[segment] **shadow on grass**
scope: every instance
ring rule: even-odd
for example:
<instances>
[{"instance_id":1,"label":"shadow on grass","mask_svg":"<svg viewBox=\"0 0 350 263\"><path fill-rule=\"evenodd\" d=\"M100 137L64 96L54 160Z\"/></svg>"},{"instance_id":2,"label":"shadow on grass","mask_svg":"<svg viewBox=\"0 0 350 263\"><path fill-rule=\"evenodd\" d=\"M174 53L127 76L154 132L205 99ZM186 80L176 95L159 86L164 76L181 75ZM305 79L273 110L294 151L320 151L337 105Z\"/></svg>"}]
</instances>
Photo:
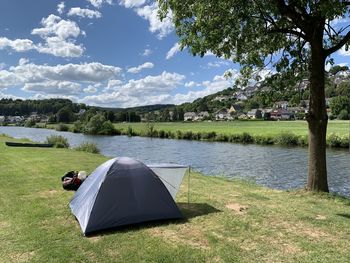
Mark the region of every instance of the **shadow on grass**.
<instances>
[{"instance_id":1,"label":"shadow on grass","mask_svg":"<svg viewBox=\"0 0 350 263\"><path fill-rule=\"evenodd\" d=\"M109 235L117 233L121 233L132 232L149 228L161 226L165 226L173 224L177 224L177 225L186 223L189 219L214 213L222 212L221 211L212 206L205 203L181 203L177 203L180 210L183 215L183 218L179 219L162 220L158 220L147 222L112 228L91 233L87 235L88 239L90 237Z\"/></svg>"},{"instance_id":2,"label":"shadow on grass","mask_svg":"<svg viewBox=\"0 0 350 263\"><path fill-rule=\"evenodd\" d=\"M350 214L336 214L339 216L344 217L350 219Z\"/></svg>"}]
</instances>

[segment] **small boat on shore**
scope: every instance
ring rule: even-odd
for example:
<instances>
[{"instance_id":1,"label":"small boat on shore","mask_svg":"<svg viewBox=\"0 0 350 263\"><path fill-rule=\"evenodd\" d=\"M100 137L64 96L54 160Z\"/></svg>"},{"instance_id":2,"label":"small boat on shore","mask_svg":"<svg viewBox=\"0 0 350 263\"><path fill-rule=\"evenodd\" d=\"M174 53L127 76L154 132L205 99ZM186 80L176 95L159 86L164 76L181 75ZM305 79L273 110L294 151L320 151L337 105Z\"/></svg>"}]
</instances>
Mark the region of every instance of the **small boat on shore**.
<instances>
[{"instance_id":1,"label":"small boat on shore","mask_svg":"<svg viewBox=\"0 0 350 263\"><path fill-rule=\"evenodd\" d=\"M15 147L53 147L53 144L37 143L29 143L13 142L6 142L4 143L8 146Z\"/></svg>"}]
</instances>

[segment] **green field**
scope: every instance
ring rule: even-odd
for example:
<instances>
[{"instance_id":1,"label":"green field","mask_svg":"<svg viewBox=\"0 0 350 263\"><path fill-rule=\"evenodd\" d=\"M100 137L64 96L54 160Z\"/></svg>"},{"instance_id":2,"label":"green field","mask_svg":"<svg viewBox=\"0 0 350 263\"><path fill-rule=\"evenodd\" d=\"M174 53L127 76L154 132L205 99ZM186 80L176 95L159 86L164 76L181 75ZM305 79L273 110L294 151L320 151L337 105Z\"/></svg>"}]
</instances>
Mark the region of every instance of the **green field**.
<instances>
[{"instance_id":1,"label":"green field","mask_svg":"<svg viewBox=\"0 0 350 263\"><path fill-rule=\"evenodd\" d=\"M127 227L119 230L87 238L82 236L78 223L70 212L68 203L73 193L62 190L60 178L67 170L85 170L90 171L107 159L103 156L63 149L25 148L13 148L4 146L4 141L10 138L0 137L0 262L235 262L349 262L350 232L350 199L323 194L308 193L303 191L278 191L257 186L251 183L236 180L230 181L220 178L191 174L190 202L187 204L187 177L184 181L177 199L178 205L185 216L184 220L153 223Z\"/></svg>"},{"instance_id":2,"label":"green field","mask_svg":"<svg viewBox=\"0 0 350 263\"><path fill-rule=\"evenodd\" d=\"M157 130L162 130L174 132L178 130L183 132L187 131L198 132L209 132L213 131L222 134L238 134L246 132L252 135L269 135L271 136L279 134L286 131L291 132L297 135L307 135L308 129L306 121L233 121L229 122L182 122L154 123L154 128ZM335 133L342 136L349 134L349 121L329 121L328 128L328 133ZM137 132L139 132L146 129L146 123L119 123L114 125L117 128L126 130L130 126Z\"/></svg>"}]
</instances>

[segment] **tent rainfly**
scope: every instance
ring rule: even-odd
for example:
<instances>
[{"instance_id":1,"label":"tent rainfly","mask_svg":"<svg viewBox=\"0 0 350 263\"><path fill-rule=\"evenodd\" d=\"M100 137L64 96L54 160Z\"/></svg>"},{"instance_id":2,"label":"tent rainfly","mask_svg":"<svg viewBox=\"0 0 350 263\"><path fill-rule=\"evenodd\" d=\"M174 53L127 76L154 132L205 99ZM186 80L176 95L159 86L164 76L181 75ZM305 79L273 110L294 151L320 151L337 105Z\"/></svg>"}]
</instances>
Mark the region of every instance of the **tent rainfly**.
<instances>
[{"instance_id":1,"label":"tent rainfly","mask_svg":"<svg viewBox=\"0 0 350 263\"><path fill-rule=\"evenodd\" d=\"M140 162L130 158L124 157L112 159L100 165L85 181L76 192L70 203L70 208L77 219L84 235L101 230L126 225L148 221L157 220L183 218L175 202L175 198L178 191L187 167L179 165L167 164L151 165L147 166Z\"/></svg>"}]
</instances>

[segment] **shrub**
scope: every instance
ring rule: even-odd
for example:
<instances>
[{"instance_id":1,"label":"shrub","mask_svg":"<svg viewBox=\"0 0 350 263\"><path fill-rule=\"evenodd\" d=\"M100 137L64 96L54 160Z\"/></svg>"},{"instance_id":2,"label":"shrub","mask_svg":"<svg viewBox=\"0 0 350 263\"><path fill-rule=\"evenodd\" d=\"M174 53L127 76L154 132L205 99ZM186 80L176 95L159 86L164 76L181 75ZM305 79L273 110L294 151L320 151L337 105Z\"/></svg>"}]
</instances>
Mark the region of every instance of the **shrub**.
<instances>
[{"instance_id":1,"label":"shrub","mask_svg":"<svg viewBox=\"0 0 350 263\"><path fill-rule=\"evenodd\" d=\"M68 131L69 130L69 126L65 124L58 124L57 126L56 124L55 130L58 131Z\"/></svg>"},{"instance_id":2,"label":"shrub","mask_svg":"<svg viewBox=\"0 0 350 263\"><path fill-rule=\"evenodd\" d=\"M158 134L159 138L168 138L166 136L166 132L163 130L159 130Z\"/></svg>"},{"instance_id":3,"label":"shrub","mask_svg":"<svg viewBox=\"0 0 350 263\"><path fill-rule=\"evenodd\" d=\"M182 135L182 139L191 140L193 139L193 132L191 131L185 131Z\"/></svg>"},{"instance_id":4,"label":"shrub","mask_svg":"<svg viewBox=\"0 0 350 263\"><path fill-rule=\"evenodd\" d=\"M146 131L145 133L146 137L157 137L155 136L156 134L154 127L154 123L152 123L148 122L146 125Z\"/></svg>"},{"instance_id":5,"label":"shrub","mask_svg":"<svg viewBox=\"0 0 350 263\"><path fill-rule=\"evenodd\" d=\"M298 137L298 145L301 146L308 146L308 136L306 135L304 136L302 136Z\"/></svg>"},{"instance_id":6,"label":"shrub","mask_svg":"<svg viewBox=\"0 0 350 263\"><path fill-rule=\"evenodd\" d=\"M331 147L340 147L342 143L341 137L334 133L332 133L328 136L327 137L327 145Z\"/></svg>"},{"instance_id":7,"label":"shrub","mask_svg":"<svg viewBox=\"0 0 350 263\"><path fill-rule=\"evenodd\" d=\"M85 152L97 154L101 152L100 151L96 144L95 143L83 142L83 143L76 147L75 150L79 151L83 151Z\"/></svg>"},{"instance_id":8,"label":"shrub","mask_svg":"<svg viewBox=\"0 0 350 263\"><path fill-rule=\"evenodd\" d=\"M230 135L229 138L229 142L240 142L241 139L239 134L232 134L234 135Z\"/></svg>"},{"instance_id":9,"label":"shrub","mask_svg":"<svg viewBox=\"0 0 350 263\"><path fill-rule=\"evenodd\" d=\"M26 120L24 124L25 127L34 127L36 123L34 119L30 118Z\"/></svg>"},{"instance_id":10,"label":"shrub","mask_svg":"<svg viewBox=\"0 0 350 263\"><path fill-rule=\"evenodd\" d=\"M230 139L229 138L227 135L223 134L217 134L215 138L215 141L226 142Z\"/></svg>"},{"instance_id":11,"label":"shrub","mask_svg":"<svg viewBox=\"0 0 350 263\"><path fill-rule=\"evenodd\" d=\"M201 133L201 139L204 140L214 140L216 136L216 132L203 132L205 133Z\"/></svg>"},{"instance_id":12,"label":"shrub","mask_svg":"<svg viewBox=\"0 0 350 263\"><path fill-rule=\"evenodd\" d=\"M82 122L78 120L79 121L74 122L73 126L71 126L69 130L74 133L78 133L83 132L84 126Z\"/></svg>"},{"instance_id":13,"label":"shrub","mask_svg":"<svg viewBox=\"0 0 350 263\"><path fill-rule=\"evenodd\" d=\"M345 109L343 109L343 111L342 109L337 117L339 120L349 120L349 114L347 110Z\"/></svg>"},{"instance_id":14,"label":"shrub","mask_svg":"<svg viewBox=\"0 0 350 263\"><path fill-rule=\"evenodd\" d=\"M341 142L340 147L345 148L349 148L350 144L350 137L348 136L344 136L342 137L341 138Z\"/></svg>"},{"instance_id":15,"label":"shrub","mask_svg":"<svg viewBox=\"0 0 350 263\"><path fill-rule=\"evenodd\" d=\"M116 130L114 126L111 122L111 121L108 120L108 121L103 122L103 123L99 130L97 130L97 134L102 135L114 135L116 134Z\"/></svg>"},{"instance_id":16,"label":"shrub","mask_svg":"<svg viewBox=\"0 0 350 263\"><path fill-rule=\"evenodd\" d=\"M126 133L126 135L130 137L135 135L135 134L131 126L128 126Z\"/></svg>"},{"instance_id":17,"label":"shrub","mask_svg":"<svg viewBox=\"0 0 350 263\"><path fill-rule=\"evenodd\" d=\"M241 142L245 144L252 143L254 142L254 140L252 136L248 133L244 132L241 137Z\"/></svg>"},{"instance_id":18,"label":"shrub","mask_svg":"<svg viewBox=\"0 0 350 263\"><path fill-rule=\"evenodd\" d=\"M176 133L176 138L178 139L182 139L182 135L183 136L181 131L179 130L177 130Z\"/></svg>"},{"instance_id":19,"label":"shrub","mask_svg":"<svg viewBox=\"0 0 350 263\"><path fill-rule=\"evenodd\" d=\"M290 146L294 145L298 145L298 136L292 133L288 132L283 132L275 137L275 143L281 145Z\"/></svg>"},{"instance_id":20,"label":"shrub","mask_svg":"<svg viewBox=\"0 0 350 263\"><path fill-rule=\"evenodd\" d=\"M84 131L84 133L89 134L95 135L100 133L99 132L102 130L102 127L105 122L106 121L104 116L100 114L96 114L98 115L93 116L85 126Z\"/></svg>"},{"instance_id":21,"label":"shrub","mask_svg":"<svg viewBox=\"0 0 350 263\"><path fill-rule=\"evenodd\" d=\"M64 137L60 135L52 135L46 138L46 143L55 145L54 146L54 147L59 148L69 148L69 144L67 138Z\"/></svg>"},{"instance_id":22,"label":"shrub","mask_svg":"<svg viewBox=\"0 0 350 263\"><path fill-rule=\"evenodd\" d=\"M175 139L176 138L176 134L170 131L167 131L166 134L167 139L168 138Z\"/></svg>"},{"instance_id":23,"label":"shrub","mask_svg":"<svg viewBox=\"0 0 350 263\"><path fill-rule=\"evenodd\" d=\"M272 137L268 136L266 136L258 135L254 137L255 144L256 143L262 145L269 145L274 144L274 141Z\"/></svg>"}]
</instances>

